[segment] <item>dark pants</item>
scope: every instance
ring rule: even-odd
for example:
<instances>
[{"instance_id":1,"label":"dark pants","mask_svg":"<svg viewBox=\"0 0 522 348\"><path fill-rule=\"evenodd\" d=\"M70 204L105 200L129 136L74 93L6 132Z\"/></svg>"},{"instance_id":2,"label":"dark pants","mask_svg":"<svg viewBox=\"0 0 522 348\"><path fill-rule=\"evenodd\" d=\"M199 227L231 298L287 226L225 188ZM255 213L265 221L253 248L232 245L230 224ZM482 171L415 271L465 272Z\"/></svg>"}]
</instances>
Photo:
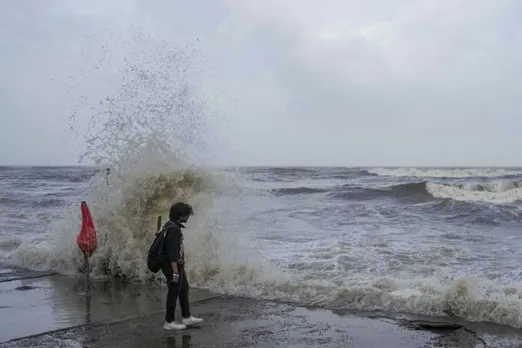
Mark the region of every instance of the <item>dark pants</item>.
<instances>
[{"instance_id":1,"label":"dark pants","mask_svg":"<svg viewBox=\"0 0 522 348\"><path fill-rule=\"evenodd\" d=\"M172 269L170 265L167 267L163 268L162 271L166 278L168 286L168 290L166 304L166 312L165 321L168 323L175 321L175 315L176 303L179 297L180 306L182 314L182 318L188 318L191 316L189 302L189 284L184 269L178 265L178 268L180 275L178 282L172 282L173 276Z\"/></svg>"}]
</instances>

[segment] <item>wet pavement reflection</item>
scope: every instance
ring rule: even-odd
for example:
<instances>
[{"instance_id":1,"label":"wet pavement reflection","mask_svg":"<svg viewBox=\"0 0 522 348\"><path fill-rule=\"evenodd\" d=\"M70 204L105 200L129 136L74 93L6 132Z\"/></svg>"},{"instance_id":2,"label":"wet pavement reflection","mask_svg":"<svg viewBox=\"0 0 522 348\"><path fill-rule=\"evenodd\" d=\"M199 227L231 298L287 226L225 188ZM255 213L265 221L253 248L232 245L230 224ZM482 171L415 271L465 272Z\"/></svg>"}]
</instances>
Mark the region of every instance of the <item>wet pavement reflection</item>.
<instances>
[{"instance_id":1,"label":"wet pavement reflection","mask_svg":"<svg viewBox=\"0 0 522 348\"><path fill-rule=\"evenodd\" d=\"M93 283L90 297L84 294L83 279L74 280L63 276L54 275L41 278L22 279L0 282L0 342L53 330L92 323L109 322L152 313L163 310L165 291L163 287L155 285L132 285L115 282L101 282ZM197 300L199 296L209 296L208 292L194 289L192 296Z\"/></svg>"}]
</instances>

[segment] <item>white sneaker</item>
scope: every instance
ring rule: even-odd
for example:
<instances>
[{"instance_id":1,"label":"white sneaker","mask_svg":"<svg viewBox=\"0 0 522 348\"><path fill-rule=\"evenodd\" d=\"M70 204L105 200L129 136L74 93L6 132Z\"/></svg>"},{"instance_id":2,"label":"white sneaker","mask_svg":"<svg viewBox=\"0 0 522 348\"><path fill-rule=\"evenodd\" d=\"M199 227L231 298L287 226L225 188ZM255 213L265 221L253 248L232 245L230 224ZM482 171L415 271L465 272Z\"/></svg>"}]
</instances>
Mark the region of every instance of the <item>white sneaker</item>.
<instances>
[{"instance_id":1,"label":"white sneaker","mask_svg":"<svg viewBox=\"0 0 522 348\"><path fill-rule=\"evenodd\" d=\"M176 322L173 322L169 323L165 323L163 328L165 329L163 330L182 330L186 329L186 325L177 323Z\"/></svg>"},{"instance_id":2,"label":"white sneaker","mask_svg":"<svg viewBox=\"0 0 522 348\"><path fill-rule=\"evenodd\" d=\"M190 326L198 324L204 321L202 320L204 319L191 316L192 317L187 318L183 318L182 320L182 324L188 326Z\"/></svg>"}]
</instances>

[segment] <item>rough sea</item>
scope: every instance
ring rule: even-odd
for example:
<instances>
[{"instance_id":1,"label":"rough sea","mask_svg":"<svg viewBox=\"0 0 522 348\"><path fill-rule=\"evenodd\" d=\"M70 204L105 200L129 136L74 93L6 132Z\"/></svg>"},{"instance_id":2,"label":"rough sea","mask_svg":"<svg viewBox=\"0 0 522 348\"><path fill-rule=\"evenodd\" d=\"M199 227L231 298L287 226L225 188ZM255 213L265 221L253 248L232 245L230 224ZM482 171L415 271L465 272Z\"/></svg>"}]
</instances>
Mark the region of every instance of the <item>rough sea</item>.
<instances>
[{"instance_id":1,"label":"rough sea","mask_svg":"<svg viewBox=\"0 0 522 348\"><path fill-rule=\"evenodd\" d=\"M103 278L122 278L129 282L153 282L160 279L146 270L145 254L154 234L157 215L165 219L170 203L184 199L194 205L196 214L185 230L189 275L193 285L221 293L263 299L274 299L341 310L356 310L429 315L449 315L472 321L482 321L522 327L522 259L520 235L522 230L522 169L510 168L335 168L294 167L202 168L161 164L129 170L114 169L107 178L99 167L0 167L0 280L11 278L14 266L33 271L52 271L76 277L82 257L75 243L80 228L80 201L86 200L91 209L98 233L99 248L93 257L93 276Z\"/></svg>"}]
</instances>

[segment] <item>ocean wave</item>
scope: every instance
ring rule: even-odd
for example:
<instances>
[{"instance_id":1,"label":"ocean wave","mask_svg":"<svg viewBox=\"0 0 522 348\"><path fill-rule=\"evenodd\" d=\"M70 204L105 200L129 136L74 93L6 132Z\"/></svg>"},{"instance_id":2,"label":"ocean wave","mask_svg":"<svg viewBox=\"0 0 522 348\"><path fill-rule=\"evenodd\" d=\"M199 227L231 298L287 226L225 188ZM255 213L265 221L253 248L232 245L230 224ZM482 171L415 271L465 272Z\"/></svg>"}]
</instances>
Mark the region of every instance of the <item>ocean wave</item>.
<instances>
[{"instance_id":1,"label":"ocean wave","mask_svg":"<svg viewBox=\"0 0 522 348\"><path fill-rule=\"evenodd\" d=\"M85 167L72 167L68 168L62 167L56 167L52 168L44 167L12 167L4 170L9 172L4 174L0 168L0 175L3 174L11 181L15 180L22 188L26 186L37 187L43 185L51 185L57 182L61 183L65 182L76 183L85 182L98 173L100 169Z\"/></svg>"},{"instance_id":2,"label":"ocean wave","mask_svg":"<svg viewBox=\"0 0 522 348\"><path fill-rule=\"evenodd\" d=\"M360 176L378 176L379 174L371 172L370 170L360 170L356 173Z\"/></svg>"},{"instance_id":3,"label":"ocean wave","mask_svg":"<svg viewBox=\"0 0 522 348\"><path fill-rule=\"evenodd\" d=\"M443 182L421 181L423 182L403 183L378 187L363 187L350 184L341 186L330 192L329 197L339 199L362 200L373 199L384 197L415 200L420 202L432 199L446 199L469 202L484 202L496 204L503 204L514 203L522 200L522 182L518 181L496 181L484 183L451 183Z\"/></svg>"},{"instance_id":4,"label":"ocean wave","mask_svg":"<svg viewBox=\"0 0 522 348\"><path fill-rule=\"evenodd\" d=\"M522 183L519 181L496 181L484 183L475 183L471 182L465 183L450 183L423 181L424 182L400 184L391 186L392 191L408 196L419 195L424 196L428 195L434 198L447 199L469 202L483 202L499 204L514 203L522 200Z\"/></svg>"},{"instance_id":5,"label":"ocean wave","mask_svg":"<svg viewBox=\"0 0 522 348\"><path fill-rule=\"evenodd\" d=\"M154 236L156 220L158 216L163 216L163 221L167 220L166 212L173 201L191 201L197 210L204 206L205 190L210 189L211 182L205 178L205 172L179 168L175 170L162 172L149 172L138 177L129 178L119 183L113 178L110 189L102 179L97 185L91 183L91 191L86 198L95 220L100 243L96 253L92 256L93 276L106 276L122 278L131 281L144 281L153 276L146 268L145 258L147 250ZM23 245L9 258L19 265L34 267L45 267L66 274L75 274L82 261L82 257L75 243L75 237L80 229L79 211L72 206L68 218L52 225L49 240L37 246L32 243ZM211 240L211 231L203 226L199 226L199 238ZM212 251L209 246L199 246L198 250L203 248L207 259L211 258ZM188 236L186 241L190 246L192 237ZM199 220L206 215L200 213ZM216 262L213 267L219 267Z\"/></svg>"},{"instance_id":6,"label":"ocean wave","mask_svg":"<svg viewBox=\"0 0 522 348\"><path fill-rule=\"evenodd\" d=\"M275 195L279 196L288 195L304 195L309 194L324 193L329 191L331 190L327 188L323 188L307 187L302 186L300 187L288 187L284 188L272 189L270 192Z\"/></svg>"},{"instance_id":7,"label":"ocean wave","mask_svg":"<svg viewBox=\"0 0 522 348\"><path fill-rule=\"evenodd\" d=\"M364 177L375 177L379 175L369 172L368 170L356 168L340 167L245 167L243 168L239 168L229 169L230 172L239 172L248 174L250 180L262 182L292 182L304 180L349 180Z\"/></svg>"},{"instance_id":8,"label":"ocean wave","mask_svg":"<svg viewBox=\"0 0 522 348\"><path fill-rule=\"evenodd\" d=\"M476 202L484 202L500 204L514 203L522 200L522 191L521 182L517 181L496 181L498 182L480 183L467 183L463 184L455 183L445 183L425 182L427 192L435 198L449 199L461 201Z\"/></svg>"},{"instance_id":9,"label":"ocean wave","mask_svg":"<svg viewBox=\"0 0 522 348\"><path fill-rule=\"evenodd\" d=\"M490 177L517 176L522 175L522 170L515 170L496 168L456 168L452 169L450 168L446 169L440 168L412 168L406 167L404 168L370 168L366 170L369 172L381 176L404 177L437 178L460 178L483 177Z\"/></svg>"},{"instance_id":10,"label":"ocean wave","mask_svg":"<svg viewBox=\"0 0 522 348\"><path fill-rule=\"evenodd\" d=\"M226 294L273 300L287 301L298 304L320 306L334 310L344 309L435 316L449 316L471 321L496 323L522 329L522 284L499 285L489 280L471 275L462 275L445 281L436 277L426 278L400 279L389 277L379 277L372 280L347 275L345 279L335 282L295 279L267 279L262 282L253 280L246 284L232 286L231 284L215 283L206 284L216 291Z\"/></svg>"},{"instance_id":11,"label":"ocean wave","mask_svg":"<svg viewBox=\"0 0 522 348\"><path fill-rule=\"evenodd\" d=\"M290 182L306 178L315 178L318 173L317 168L307 167L241 167L239 168L235 167L226 169L225 170L232 173L240 173L249 175L250 180L262 182Z\"/></svg>"},{"instance_id":12,"label":"ocean wave","mask_svg":"<svg viewBox=\"0 0 522 348\"><path fill-rule=\"evenodd\" d=\"M233 245L237 242L220 227L228 222L225 214L218 219L210 213L216 200L231 184L230 176L221 181L220 171L210 171L189 163L198 159L201 152L208 152L206 146L210 131L207 122L204 100L201 96L197 77L190 74L202 71L197 67L193 68L195 50L185 43L176 48L146 33L130 30L109 44L101 55L114 53L115 65L121 57L121 80L115 81L113 75L108 83L114 84L114 95L89 104L83 96L79 105L87 110L75 110L69 127L74 131L84 131L85 120L77 121L82 115L91 119L85 134L86 148L80 159L95 163L100 168L111 167L110 173L106 176L97 169L85 171L83 175L94 173L81 191L81 198L66 208L63 218L52 222L37 239L25 238L17 248L8 252L0 253L0 257L5 261L36 270L53 270L63 274L76 275L84 259L76 244L76 238L81 228L80 199L85 200L90 208L98 234L99 247L91 258L93 277L122 278L130 282L160 281L163 275L150 273L146 266L146 255L155 233L157 217L161 215L166 222L170 205L177 201L188 201L194 206L196 214L190 221L191 232L185 235L190 277L201 282L207 279L247 277L257 271L255 253ZM111 67L96 67L93 72L104 76L104 69L115 70ZM252 265L239 261L242 252ZM55 169L52 174L67 174ZM47 168L43 173L51 178ZM84 178L81 170L77 177Z\"/></svg>"},{"instance_id":13,"label":"ocean wave","mask_svg":"<svg viewBox=\"0 0 522 348\"><path fill-rule=\"evenodd\" d=\"M405 183L386 186L375 186L371 187L354 184L349 184L343 185L331 190L327 196L334 199L351 200L358 201L371 200L383 198L394 198L415 203L427 201L433 199L427 190L426 186L426 182L418 182L416 183Z\"/></svg>"},{"instance_id":14,"label":"ocean wave","mask_svg":"<svg viewBox=\"0 0 522 348\"><path fill-rule=\"evenodd\" d=\"M35 208L43 208L58 207L66 205L68 202L65 200L58 198L44 198L40 197L28 198L26 197L22 198L0 197L0 206L24 208L30 207Z\"/></svg>"}]
</instances>

